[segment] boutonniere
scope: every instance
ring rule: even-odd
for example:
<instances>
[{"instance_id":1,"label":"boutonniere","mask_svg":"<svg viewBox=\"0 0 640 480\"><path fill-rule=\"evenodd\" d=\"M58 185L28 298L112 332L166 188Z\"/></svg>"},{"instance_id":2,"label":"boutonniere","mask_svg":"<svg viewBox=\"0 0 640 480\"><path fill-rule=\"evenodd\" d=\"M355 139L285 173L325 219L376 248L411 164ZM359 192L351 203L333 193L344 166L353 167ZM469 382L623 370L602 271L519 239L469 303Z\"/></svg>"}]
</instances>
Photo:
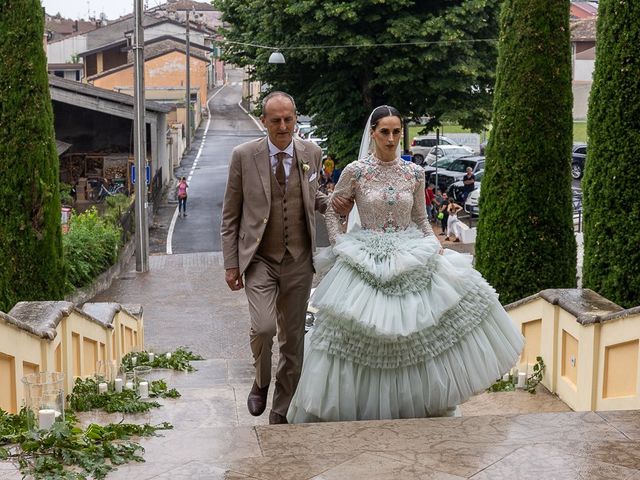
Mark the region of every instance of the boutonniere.
<instances>
[{"instance_id":1,"label":"boutonniere","mask_svg":"<svg viewBox=\"0 0 640 480\"><path fill-rule=\"evenodd\" d=\"M302 169L304 173L308 172L310 168L310 165L302 160L299 159L298 162Z\"/></svg>"}]
</instances>

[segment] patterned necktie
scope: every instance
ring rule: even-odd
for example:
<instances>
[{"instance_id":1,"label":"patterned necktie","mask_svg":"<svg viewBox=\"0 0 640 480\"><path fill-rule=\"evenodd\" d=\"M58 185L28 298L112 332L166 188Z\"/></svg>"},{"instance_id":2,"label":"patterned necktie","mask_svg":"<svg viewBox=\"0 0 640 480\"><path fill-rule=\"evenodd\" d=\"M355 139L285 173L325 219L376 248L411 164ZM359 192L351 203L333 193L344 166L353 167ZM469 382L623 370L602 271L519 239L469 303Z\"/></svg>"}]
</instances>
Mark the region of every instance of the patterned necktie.
<instances>
[{"instance_id":1,"label":"patterned necktie","mask_svg":"<svg viewBox=\"0 0 640 480\"><path fill-rule=\"evenodd\" d=\"M285 152L278 152L275 156L277 160L277 163L275 172L275 176L277 181L283 193L286 189L286 177L284 165L284 160L287 155Z\"/></svg>"}]
</instances>

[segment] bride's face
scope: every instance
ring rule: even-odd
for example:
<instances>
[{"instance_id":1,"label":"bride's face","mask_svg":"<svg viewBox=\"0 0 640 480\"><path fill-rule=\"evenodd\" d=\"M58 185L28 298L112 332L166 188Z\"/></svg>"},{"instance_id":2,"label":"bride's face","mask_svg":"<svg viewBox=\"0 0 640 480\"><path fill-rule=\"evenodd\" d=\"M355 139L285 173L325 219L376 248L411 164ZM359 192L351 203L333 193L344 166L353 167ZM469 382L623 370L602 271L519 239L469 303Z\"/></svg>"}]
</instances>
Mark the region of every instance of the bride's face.
<instances>
[{"instance_id":1,"label":"bride's face","mask_svg":"<svg viewBox=\"0 0 640 480\"><path fill-rule=\"evenodd\" d=\"M375 151L376 157L385 160L390 160L395 159L397 147L400 141L402 134L402 129L401 120L395 116L388 116L380 119L375 127L372 131L372 138L375 144Z\"/></svg>"}]
</instances>

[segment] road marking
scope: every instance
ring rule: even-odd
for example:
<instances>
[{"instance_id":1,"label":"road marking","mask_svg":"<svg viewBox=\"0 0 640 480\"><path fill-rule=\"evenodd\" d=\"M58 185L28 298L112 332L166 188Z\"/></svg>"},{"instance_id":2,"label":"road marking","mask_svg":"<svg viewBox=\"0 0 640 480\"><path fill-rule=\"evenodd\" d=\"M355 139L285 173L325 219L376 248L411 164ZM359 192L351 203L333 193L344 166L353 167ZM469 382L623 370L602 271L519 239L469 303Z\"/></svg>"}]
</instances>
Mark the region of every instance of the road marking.
<instances>
[{"instance_id":1,"label":"road marking","mask_svg":"<svg viewBox=\"0 0 640 480\"><path fill-rule=\"evenodd\" d=\"M238 105L242 110L242 111L250 117L254 122L257 126L260 131L264 133L266 130L262 124L252 115L244 108L241 103L242 101L241 99L238 103Z\"/></svg>"},{"instance_id":2,"label":"road marking","mask_svg":"<svg viewBox=\"0 0 640 480\"><path fill-rule=\"evenodd\" d=\"M203 150L203 148L211 122L211 112L209 104L225 87L225 84L208 99L207 104L208 117L204 132L199 149L187 179L187 183L190 183ZM178 206L176 206L170 225L167 236L166 247L166 255L172 255L172 238L178 216Z\"/></svg>"}]
</instances>

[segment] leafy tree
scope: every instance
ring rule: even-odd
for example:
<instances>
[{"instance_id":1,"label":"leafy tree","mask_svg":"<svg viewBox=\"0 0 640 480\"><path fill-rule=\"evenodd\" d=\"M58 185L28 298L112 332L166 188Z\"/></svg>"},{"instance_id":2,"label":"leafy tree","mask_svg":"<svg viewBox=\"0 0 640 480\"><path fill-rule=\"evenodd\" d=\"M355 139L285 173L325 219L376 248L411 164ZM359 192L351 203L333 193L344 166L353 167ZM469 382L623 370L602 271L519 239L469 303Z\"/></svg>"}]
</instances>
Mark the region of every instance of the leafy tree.
<instances>
[{"instance_id":1,"label":"leafy tree","mask_svg":"<svg viewBox=\"0 0 640 480\"><path fill-rule=\"evenodd\" d=\"M0 177L2 181L0 185L0 310L8 311L18 300L61 299L65 283L62 250L60 218L59 168L54 138L52 106L49 94L45 55L43 45L44 20L40 0L0 0Z\"/></svg>"},{"instance_id":2,"label":"leafy tree","mask_svg":"<svg viewBox=\"0 0 640 480\"><path fill-rule=\"evenodd\" d=\"M492 133L487 149L486 171L482 181L481 210L476 247L476 266L500 294L502 302L508 303L547 288L575 287L576 269L576 249L572 219L570 163L572 136L571 60L569 25L569 0L506 0L501 14L499 51Z\"/></svg>"},{"instance_id":3,"label":"leafy tree","mask_svg":"<svg viewBox=\"0 0 640 480\"><path fill-rule=\"evenodd\" d=\"M590 96L587 128L589 141L588 157L583 180L584 190L585 237L584 256L584 286L592 289L611 300L625 307L640 305L640 201L637 176L638 160L640 153L640 59L637 46L640 35L640 6L639 2L600 0L597 27L597 52L593 85Z\"/></svg>"},{"instance_id":4,"label":"leafy tree","mask_svg":"<svg viewBox=\"0 0 640 480\"><path fill-rule=\"evenodd\" d=\"M312 115L320 133L328 137L330 148L342 164L355 159L366 118L374 106L387 103L395 106L407 117L432 116L432 125L437 125L444 116L470 128L480 129L488 123L496 57L497 13L500 0L308 0L302 1L214 0L214 5L223 12L223 20L231 26L222 32L226 39L224 56L228 62L250 67L252 77L293 95L301 112ZM250 45L266 45L280 48L286 58L286 65L267 64L271 50ZM349 45L355 48L332 48L337 45Z\"/></svg>"}]
</instances>

